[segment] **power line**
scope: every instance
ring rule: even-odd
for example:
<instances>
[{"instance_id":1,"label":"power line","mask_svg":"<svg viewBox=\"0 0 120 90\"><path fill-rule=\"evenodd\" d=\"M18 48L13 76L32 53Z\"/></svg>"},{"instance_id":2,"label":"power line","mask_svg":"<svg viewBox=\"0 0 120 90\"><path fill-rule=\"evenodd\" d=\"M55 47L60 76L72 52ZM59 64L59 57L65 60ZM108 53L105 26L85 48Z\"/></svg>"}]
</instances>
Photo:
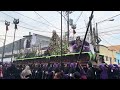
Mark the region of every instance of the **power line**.
<instances>
[{"instance_id":1,"label":"power line","mask_svg":"<svg viewBox=\"0 0 120 90\"><path fill-rule=\"evenodd\" d=\"M100 23L106 21L115 17L119 16L120 14L118 14L116 15L111 17L101 21L100 21L96 23Z\"/></svg>"},{"instance_id":2,"label":"power line","mask_svg":"<svg viewBox=\"0 0 120 90\"><path fill-rule=\"evenodd\" d=\"M43 29L43 31L36 29L29 28L24 26L18 25L20 27L30 30L34 31L43 32L51 33L53 32L45 31ZM59 33L61 32L56 32ZM13 23L12 22L12 24L13 24Z\"/></svg>"},{"instance_id":3,"label":"power line","mask_svg":"<svg viewBox=\"0 0 120 90\"><path fill-rule=\"evenodd\" d=\"M0 38L0 40L5 40L2 38Z\"/></svg>"},{"instance_id":4,"label":"power line","mask_svg":"<svg viewBox=\"0 0 120 90\"><path fill-rule=\"evenodd\" d=\"M115 29L111 30L102 32L100 32L100 34L103 33L107 33L115 31L120 31L120 29Z\"/></svg>"},{"instance_id":5,"label":"power line","mask_svg":"<svg viewBox=\"0 0 120 90\"><path fill-rule=\"evenodd\" d=\"M22 21L19 21L27 25L32 27L36 28L38 27L34 26ZM14 19L15 18L3 12L0 13L2 13Z\"/></svg>"},{"instance_id":6,"label":"power line","mask_svg":"<svg viewBox=\"0 0 120 90\"><path fill-rule=\"evenodd\" d=\"M63 15L62 15L66 21L67 21L66 17ZM60 14L61 14L58 10L57 12Z\"/></svg>"},{"instance_id":7,"label":"power line","mask_svg":"<svg viewBox=\"0 0 120 90\"><path fill-rule=\"evenodd\" d=\"M100 29L98 30L103 30L111 28L119 27L120 25L115 25L117 26L113 26ZM76 30L83 29L84 29L84 28L80 28Z\"/></svg>"},{"instance_id":8,"label":"power line","mask_svg":"<svg viewBox=\"0 0 120 90\"><path fill-rule=\"evenodd\" d=\"M47 31L42 31L29 28L23 26L17 25L23 28L25 28L31 30L42 32L49 32ZM15 18L3 12L0 13L2 13L14 19ZM30 26L32 25L28 24L24 22L21 21L21 22L26 24ZM34 27L36 26L31 26L33 27ZM13 24L13 23L12 22L12 24ZM51 33L51 32L50 31L50 33Z\"/></svg>"},{"instance_id":9,"label":"power line","mask_svg":"<svg viewBox=\"0 0 120 90\"><path fill-rule=\"evenodd\" d=\"M108 41L104 39L100 36L101 40L102 39L107 43L112 46L112 44L108 42Z\"/></svg>"},{"instance_id":10,"label":"power line","mask_svg":"<svg viewBox=\"0 0 120 90\"><path fill-rule=\"evenodd\" d=\"M101 37L103 36L100 36L105 42L112 46L113 45L106 40ZM119 39L115 37L111 36L112 37L115 39L120 40L120 39Z\"/></svg>"},{"instance_id":11,"label":"power line","mask_svg":"<svg viewBox=\"0 0 120 90\"><path fill-rule=\"evenodd\" d=\"M16 13L23 16L32 20L43 24L48 26L53 27L57 29L62 30L58 28L53 25L52 24L53 23L51 23L41 16L41 15L34 11L35 13L41 17L46 21L49 23L49 24L48 24L41 22L29 17L22 14L14 11ZM48 27L46 28L50 30ZM51 24L52 26L48 25Z\"/></svg>"},{"instance_id":12,"label":"power line","mask_svg":"<svg viewBox=\"0 0 120 90\"><path fill-rule=\"evenodd\" d=\"M77 22L81 16L83 12L82 10L81 12L77 19L75 23L77 23Z\"/></svg>"},{"instance_id":13,"label":"power line","mask_svg":"<svg viewBox=\"0 0 120 90\"><path fill-rule=\"evenodd\" d=\"M35 29L33 29L26 27L18 25L20 27L30 30L34 31L43 32L51 33L53 32L46 31L42 31Z\"/></svg>"},{"instance_id":14,"label":"power line","mask_svg":"<svg viewBox=\"0 0 120 90\"><path fill-rule=\"evenodd\" d=\"M120 25L115 25L117 26L108 27L100 29L99 30L109 29L110 28L119 27Z\"/></svg>"},{"instance_id":15,"label":"power line","mask_svg":"<svg viewBox=\"0 0 120 90\"><path fill-rule=\"evenodd\" d=\"M100 23L106 21L115 17L119 16L120 14L118 14L116 15L111 17L104 20L102 20L96 23ZM75 30L78 30L83 29L87 27L83 27L81 28Z\"/></svg>"},{"instance_id":16,"label":"power line","mask_svg":"<svg viewBox=\"0 0 120 90\"><path fill-rule=\"evenodd\" d=\"M6 22L4 20L0 20L0 22Z\"/></svg>"},{"instance_id":17,"label":"power line","mask_svg":"<svg viewBox=\"0 0 120 90\"><path fill-rule=\"evenodd\" d=\"M56 26L51 26L45 23L41 22L29 17L22 14L14 11L14 13L16 13L23 16L32 20L43 24L48 26L52 27L56 28L55 27ZM57 28L56 29L62 30L58 28ZM46 28L49 29L48 27ZM48 23L50 23L49 21ZM45 19L44 18L44 20L45 20Z\"/></svg>"},{"instance_id":18,"label":"power line","mask_svg":"<svg viewBox=\"0 0 120 90\"><path fill-rule=\"evenodd\" d=\"M115 25L117 26L113 26L100 29L99 30L109 29L110 28L119 27L120 25ZM76 29L76 30L85 29L87 27L83 27L83 28Z\"/></svg>"},{"instance_id":19,"label":"power line","mask_svg":"<svg viewBox=\"0 0 120 90\"><path fill-rule=\"evenodd\" d=\"M12 36L8 36L7 34L7 37L14 37ZM18 37L24 37L22 36L15 36ZM6 36L4 35L0 35L1 36Z\"/></svg>"},{"instance_id":20,"label":"power line","mask_svg":"<svg viewBox=\"0 0 120 90\"><path fill-rule=\"evenodd\" d=\"M35 11L34 11L38 16L42 18L47 22L53 26L55 28L60 30L60 29L56 27L48 21L38 13Z\"/></svg>"},{"instance_id":21,"label":"power line","mask_svg":"<svg viewBox=\"0 0 120 90\"><path fill-rule=\"evenodd\" d=\"M115 39L120 40L120 38L117 38L113 36L110 36L114 34L109 35L105 34L103 34L109 36Z\"/></svg>"},{"instance_id":22,"label":"power line","mask_svg":"<svg viewBox=\"0 0 120 90\"><path fill-rule=\"evenodd\" d=\"M29 28L18 25L23 28L25 28L31 30L42 32L47 32L49 31L41 31ZM12 18L15 18L3 12L0 12ZM102 33L107 33L111 31L115 31L115 30L112 30L104 32L99 32ZM81 33L86 33L84 32L78 32ZM28 23L22 22L26 24ZM3 22L3 20L0 20L1 21ZM32 25L27 24L30 26ZM50 33L52 33L52 32L48 32ZM109 28L111 28L110 26ZM59 31L58 33L60 33ZM115 27L115 26L114 25L114 27ZM100 30L101 30L101 29L100 28ZM116 30L116 31L117 31L118 30Z\"/></svg>"},{"instance_id":23,"label":"power line","mask_svg":"<svg viewBox=\"0 0 120 90\"><path fill-rule=\"evenodd\" d=\"M120 29L112 29L112 30L101 32L99 33L107 33L113 31L120 31ZM84 32L77 32L80 33L86 33ZM99 30L101 30L100 28Z\"/></svg>"},{"instance_id":24,"label":"power line","mask_svg":"<svg viewBox=\"0 0 120 90\"><path fill-rule=\"evenodd\" d=\"M37 22L42 24L45 25L52 27L54 26L51 26L48 24L41 22L30 17L24 15L20 13L13 11L16 13L25 17ZM47 29L49 29L48 26ZM58 28L57 27L57 29L58 29ZM60 30L60 29L59 28L59 30Z\"/></svg>"}]
</instances>

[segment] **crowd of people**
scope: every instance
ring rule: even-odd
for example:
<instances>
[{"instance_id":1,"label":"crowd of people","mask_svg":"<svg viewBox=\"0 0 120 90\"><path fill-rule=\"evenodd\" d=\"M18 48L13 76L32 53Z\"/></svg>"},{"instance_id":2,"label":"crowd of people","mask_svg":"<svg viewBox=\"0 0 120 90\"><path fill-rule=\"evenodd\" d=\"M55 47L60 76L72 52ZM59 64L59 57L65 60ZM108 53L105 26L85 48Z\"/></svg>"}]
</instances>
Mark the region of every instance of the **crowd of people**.
<instances>
[{"instance_id":1,"label":"crowd of people","mask_svg":"<svg viewBox=\"0 0 120 90\"><path fill-rule=\"evenodd\" d=\"M92 63L90 62L85 66L81 66L80 63L76 62L77 63L48 63L40 64L42 63L36 64L38 63L34 64L26 64L28 65L23 64L23 65L11 63L12 64L6 64L0 65L0 79L120 79L120 67L118 65L114 64L108 65L104 63L98 66L96 65L92 65Z\"/></svg>"}]
</instances>

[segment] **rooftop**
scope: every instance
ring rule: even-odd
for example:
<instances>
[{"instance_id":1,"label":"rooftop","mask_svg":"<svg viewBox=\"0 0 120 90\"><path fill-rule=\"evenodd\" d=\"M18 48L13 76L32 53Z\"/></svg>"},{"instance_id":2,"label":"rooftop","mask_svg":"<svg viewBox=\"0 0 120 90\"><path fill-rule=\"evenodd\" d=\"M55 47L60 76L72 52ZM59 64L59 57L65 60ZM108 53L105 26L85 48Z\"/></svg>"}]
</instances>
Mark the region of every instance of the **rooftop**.
<instances>
[{"instance_id":1,"label":"rooftop","mask_svg":"<svg viewBox=\"0 0 120 90\"><path fill-rule=\"evenodd\" d=\"M116 50L114 51L120 52L120 45L117 45L113 46L109 46L107 47L111 50Z\"/></svg>"}]
</instances>

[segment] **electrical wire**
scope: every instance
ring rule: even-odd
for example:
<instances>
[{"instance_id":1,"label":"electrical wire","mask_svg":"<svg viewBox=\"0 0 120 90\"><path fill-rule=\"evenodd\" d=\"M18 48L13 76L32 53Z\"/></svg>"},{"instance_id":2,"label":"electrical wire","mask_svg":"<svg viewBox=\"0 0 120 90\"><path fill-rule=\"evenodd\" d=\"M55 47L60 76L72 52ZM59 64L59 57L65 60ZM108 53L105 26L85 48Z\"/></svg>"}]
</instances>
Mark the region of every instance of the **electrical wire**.
<instances>
[{"instance_id":1,"label":"electrical wire","mask_svg":"<svg viewBox=\"0 0 120 90\"><path fill-rule=\"evenodd\" d=\"M53 26L55 28L60 30L60 29L56 27L48 21L38 13L35 11L34 11L38 16L42 18L47 22Z\"/></svg>"},{"instance_id":2,"label":"electrical wire","mask_svg":"<svg viewBox=\"0 0 120 90\"><path fill-rule=\"evenodd\" d=\"M22 21L19 21L25 24L34 28L38 28L35 26L34 26ZM13 17L12 16L0 11L2 13L14 19L16 18ZM41 29L40 27L39 29Z\"/></svg>"},{"instance_id":3,"label":"electrical wire","mask_svg":"<svg viewBox=\"0 0 120 90\"><path fill-rule=\"evenodd\" d=\"M8 35L5 37L14 37L12 36L8 36ZM24 36L17 36L15 37L19 37L19 38ZM1 36L6 36L4 35L0 35Z\"/></svg>"},{"instance_id":4,"label":"electrical wire","mask_svg":"<svg viewBox=\"0 0 120 90\"><path fill-rule=\"evenodd\" d=\"M116 15L111 17L98 22L96 23L100 23L108 20L116 17L120 15L120 14L118 14Z\"/></svg>"},{"instance_id":5,"label":"electrical wire","mask_svg":"<svg viewBox=\"0 0 120 90\"><path fill-rule=\"evenodd\" d=\"M66 21L67 21L66 17L63 15L62 15ZM61 14L58 10L57 12L60 14Z\"/></svg>"},{"instance_id":6,"label":"electrical wire","mask_svg":"<svg viewBox=\"0 0 120 90\"><path fill-rule=\"evenodd\" d=\"M53 32L45 31L43 29L43 31L36 29L29 28L24 26L18 25L19 27L30 30L34 31L43 32L51 33ZM60 33L62 32L58 32L56 33ZM12 22L12 24L13 24L13 23Z\"/></svg>"},{"instance_id":7,"label":"electrical wire","mask_svg":"<svg viewBox=\"0 0 120 90\"><path fill-rule=\"evenodd\" d=\"M41 22L30 17L24 15L20 13L13 11L16 13L25 17L37 22L42 24L45 25L52 27L54 26L50 26L49 24L48 24ZM46 28L50 30L48 27ZM55 28L56 27L54 27L54 28ZM58 29L58 28L57 27L57 29ZM60 29L59 28L59 30L60 30Z\"/></svg>"},{"instance_id":8,"label":"electrical wire","mask_svg":"<svg viewBox=\"0 0 120 90\"><path fill-rule=\"evenodd\" d=\"M112 44L108 42L108 41L104 39L100 36L99 37L105 41L105 42L111 46L112 46Z\"/></svg>"},{"instance_id":9,"label":"electrical wire","mask_svg":"<svg viewBox=\"0 0 120 90\"><path fill-rule=\"evenodd\" d=\"M19 25L17 26L30 30L34 31L43 32L51 33L53 32L46 31L42 31L35 29L33 29L26 27Z\"/></svg>"},{"instance_id":10,"label":"electrical wire","mask_svg":"<svg viewBox=\"0 0 120 90\"><path fill-rule=\"evenodd\" d=\"M22 21L21 22L30 26L34 27L36 27L29 24ZM3 12L0 12L12 18L15 18ZM113 27L109 27L107 28L103 28L106 29L111 28ZM86 33L84 32L77 32L80 33ZM3 19L2 22L4 22ZM116 26L112 26L115 27L116 27ZM84 28L79 28L82 29ZM98 29L101 30L103 29ZM34 30L37 31L39 30ZM43 32L45 31L40 31ZM18 13L17 11L16 13ZM22 13L21 15L23 15ZM120 25L116 25L118 26ZM19 12L19 14L20 14L20 13ZM29 18L29 17L28 16L28 18ZM21 27L22 27L22 26L21 25ZM29 28L29 30L30 30L30 29ZM32 28L32 30L33 30L33 29ZM47 32L47 31L46 30L46 32ZM107 31L106 30L106 32L107 32ZM102 31L102 33L103 33L103 32Z\"/></svg>"},{"instance_id":11,"label":"electrical wire","mask_svg":"<svg viewBox=\"0 0 120 90\"><path fill-rule=\"evenodd\" d=\"M95 23L100 23L106 21L115 17L119 16L120 14L118 14L116 15L111 17L100 21L98 22ZM81 28L75 30L85 29L87 27L81 27L83 28Z\"/></svg>"},{"instance_id":12,"label":"electrical wire","mask_svg":"<svg viewBox=\"0 0 120 90\"><path fill-rule=\"evenodd\" d=\"M102 39L111 46L112 46L112 44L108 42L108 41L103 38L102 37L100 34L101 39ZM116 38L112 36L114 39L120 40L120 39Z\"/></svg>"},{"instance_id":13,"label":"electrical wire","mask_svg":"<svg viewBox=\"0 0 120 90\"><path fill-rule=\"evenodd\" d=\"M77 19L76 20L75 24L76 24L78 20L79 20L82 15L83 11L81 11L81 12Z\"/></svg>"},{"instance_id":14,"label":"electrical wire","mask_svg":"<svg viewBox=\"0 0 120 90\"><path fill-rule=\"evenodd\" d=\"M109 36L115 39L120 40L120 38L117 38L113 36L110 36L114 34L109 35L105 34L103 35L108 36Z\"/></svg>"}]
</instances>

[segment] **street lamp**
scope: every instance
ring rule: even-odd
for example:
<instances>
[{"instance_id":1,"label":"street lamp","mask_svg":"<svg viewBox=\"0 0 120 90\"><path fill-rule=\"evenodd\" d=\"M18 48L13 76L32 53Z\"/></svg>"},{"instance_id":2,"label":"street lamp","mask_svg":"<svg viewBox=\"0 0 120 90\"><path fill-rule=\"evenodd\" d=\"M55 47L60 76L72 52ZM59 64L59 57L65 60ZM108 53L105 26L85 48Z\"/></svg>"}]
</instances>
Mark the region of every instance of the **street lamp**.
<instances>
[{"instance_id":1,"label":"street lamp","mask_svg":"<svg viewBox=\"0 0 120 90\"><path fill-rule=\"evenodd\" d=\"M114 19L110 19L112 20L108 20L110 21L114 21Z\"/></svg>"},{"instance_id":2,"label":"street lamp","mask_svg":"<svg viewBox=\"0 0 120 90\"><path fill-rule=\"evenodd\" d=\"M4 41L3 46L2 59L1 60L3 64L3 60L5 51L5 47L6 39L7 35L8 27L10 24L11 23L5 20L6 30L5 37Z\"/></svg>"},{"instance_id":3,"label":"street lamp","mask_svg":"<svg viewBox=\"0 0 120 90\"><path fill-rule=\"evenodd\" d=\"M114 21L114 19L109 19L105 20L97 22L97 24L102 23L106 21Z\"/></svg>"},{"instance_id":4,"label":"street lamp","mask_svg":"<svg viewBox=\"0 0 120 90\"><path fill-rule=\"evenodd\" d=\"M14 55L13 56L14 50L14 48L15 36L17 28L17 24L19 24L19 19L14 19L13 22L15 25L14 35L12 48L12 54L11 61L12 63L12 59Z\"/></svg>"},{"instance_id":5,"label":"street lamp","mask_svg":"<svg viewBox=\"0 0 120 90\"><path fill-rule=\"evenodd\" d=\"M96 59L99 59L99 53L98 55L99 51L99 44L101 40L98 35L98 24L102 23L106 21L114 21L114 19L110 19L108 20L104 20L96 23L96 35L95 33L96 40L95 40L97 45L96 50L97 48L96 53L97 51L96 55Z\"/></svg>"},{"instance_id":6,"label":"street lamp","mask_svg":"<svg viewBox=\"0 0 120 90\"><path fill-rule=\"evenodd\" d=\"M99 40L98 35L98 24L102 23L106 21L114 21L114 19L110 19L108 20L104 20L96 23L96 28L97 40L98 45L99 43L98 38Z\"/></svg>"}]
</instances>

